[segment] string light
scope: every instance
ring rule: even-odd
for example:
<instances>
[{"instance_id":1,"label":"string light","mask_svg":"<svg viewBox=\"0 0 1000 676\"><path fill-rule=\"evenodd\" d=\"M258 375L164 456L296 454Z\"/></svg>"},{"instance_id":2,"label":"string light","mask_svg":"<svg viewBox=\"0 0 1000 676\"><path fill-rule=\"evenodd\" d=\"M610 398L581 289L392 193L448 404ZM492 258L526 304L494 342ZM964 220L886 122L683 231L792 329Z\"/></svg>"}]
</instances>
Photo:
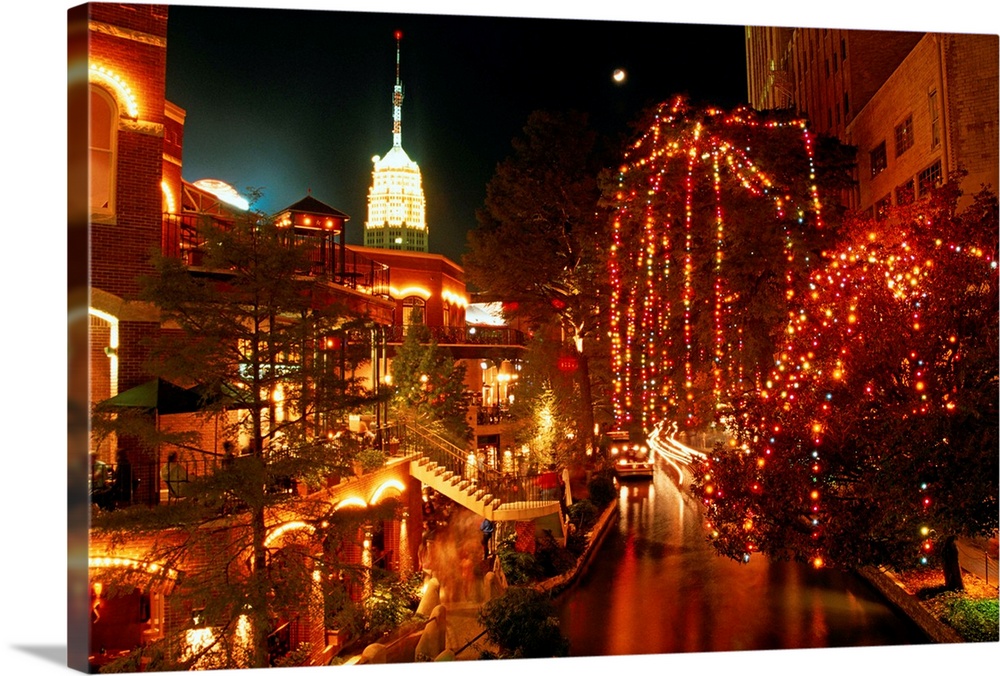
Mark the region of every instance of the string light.
<instances>
[{"instance_id":1,"label":"string light","mask_svg":"<svg viewBox=\"0 0 1000 676\"><path fill-rule=\"evenodd\" d=\"M949 300L940 296L949 288L930 284L936 271L946 269L959 279L977 279L986 267L995 276L996 261L981 248L967 242L951 244L939 237L898 229L866 234L861 241L846 242L840 251L824 253L825 267L807 276L802 306L789 311L784 339L773 367L756 394L760 401L775 399L789 402L782 409L771 408L774 420L744 421L745 430L772 430L755 466L763 471L765 456L781 465L791 478L806 481L810 516L813 566L825 565L826 534L822 526L832 518L823 505L824 489L836 490L837 482L824 480L822 454L826 434L837 425L836 412L857 400L886 400L873 404L884 409L898 400L897 413L903 420L938 413L946 416L957 410L960 394L945 385L949 360L962 354L962 343L955 328L942 323L932 310ZM870 350L874 343L855 340L858 335L879 335L880 326L900 326L899 332L890 337L890 343L904 346L899 374L880 380L877 374L853 372L852 350ZM919 481L912 497L898 507L933 520L939 501L930 482ZM914 560L926 565L935 551L935 533L929 524L920 526ZM766 487L758 472L746 475L746 490L756 494ZM797 415L810 415L799 429L783 429L778 420L794 420ZM717 483L708 504L722 505L721 483ZM813 440L806 462L802 462L802 439Z\"/></svg>"},{"instance_id":2,"label":"string light","mask_svg":"<svg viewBox=\"0 0 1000 676\"><path fill-rule=\"evenodd\" d=\"M729 114L717 109L692 110L682 97L658 107L649 126L631 145L619 170L608 267L611 284L610 339L613 372L612 404L616 421L621 426L637 421L647 430L663 420L684 419L690 428L702 422L735 393L747 389L743 355L745 299L726 285L726 252L732 230L723 207L723 195L735 192L750 200L771 203L784 236L784 254L789 266L784 276L789 290L796 280L791 268L799 263L795 241L802 229L822 227L811 137L802 120L763 123L746 107ZM745 134L751 130L769 135L799 133L809 170L806 192L798 195L791 187L778 187L772 177L752 160L753 148L746 143ZM700 345L696 330L703 312L710 313L711 344ZM703 269L710 266L712 287L704 290L698 281Z\"/></svg>"}]
</instances>

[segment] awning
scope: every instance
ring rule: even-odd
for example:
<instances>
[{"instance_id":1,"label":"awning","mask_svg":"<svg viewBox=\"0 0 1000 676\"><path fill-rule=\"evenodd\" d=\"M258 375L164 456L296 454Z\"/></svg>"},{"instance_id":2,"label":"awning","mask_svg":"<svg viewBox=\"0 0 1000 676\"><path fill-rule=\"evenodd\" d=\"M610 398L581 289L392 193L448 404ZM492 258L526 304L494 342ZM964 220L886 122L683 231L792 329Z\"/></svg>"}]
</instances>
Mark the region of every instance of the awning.
<instances>
[{"instance_id":1,"label":"awning","mask_svg":"<svg viewBox=\"0 0 1000 676\"><path fill-rule=\"evenodd\" d=\"M197 392L180 387L160 378L156 378L148 382L130 389L97 404L96 409L103 412L109 412L118 409L138 409L156 411L162 415L167 414L196 412L202 408L201 398Z\"/></svg>"}]
</instances>

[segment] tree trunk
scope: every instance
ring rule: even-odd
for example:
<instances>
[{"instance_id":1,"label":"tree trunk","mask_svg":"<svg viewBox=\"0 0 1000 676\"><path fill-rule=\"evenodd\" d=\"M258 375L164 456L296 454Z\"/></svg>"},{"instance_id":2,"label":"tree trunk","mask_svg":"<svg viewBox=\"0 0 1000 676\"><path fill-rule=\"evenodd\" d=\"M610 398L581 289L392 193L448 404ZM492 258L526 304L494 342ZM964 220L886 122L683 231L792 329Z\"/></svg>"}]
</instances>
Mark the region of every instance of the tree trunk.
<instances>
[{"instance_id":1,"label":"tree trunk","mask_svg":"<svg viewBox=\"0 0 1000 676\"><path fill-rule=\"evenodd\" d=\"M266 536L266 526L264 510L258 506L251 515L253 571L251 571L252 581L249 594L250 606L249 611L252 630L251 668L264 668L269 666L268 639L270 631L270 621L266 593L268 586L267 551L264 544Z\"/></svg>"},{"instance_id":2,"label":"tree trunk","mask_svg":"<svg viewBox=\"0 0 1000 676\"><path fill-rule=\"evenodd\" d=\"M579 433L586 450L594 451L594 415L588 357L580 350L578 356L579 366L578 370L581 412Z\"/></svg>"},{"instance_id":3,"label":"tree trunk","mask_svg":"<svg viewBox=\"0 0 1000 676\"><path fill-rule=\"evenodd\" d=\"M959 560L959 554L955 535L948 535L945 540L942 549L942 562L945 581L945 588L950 591L960 591L964 590L964 585Z\"/></svg>"}]
</instances>

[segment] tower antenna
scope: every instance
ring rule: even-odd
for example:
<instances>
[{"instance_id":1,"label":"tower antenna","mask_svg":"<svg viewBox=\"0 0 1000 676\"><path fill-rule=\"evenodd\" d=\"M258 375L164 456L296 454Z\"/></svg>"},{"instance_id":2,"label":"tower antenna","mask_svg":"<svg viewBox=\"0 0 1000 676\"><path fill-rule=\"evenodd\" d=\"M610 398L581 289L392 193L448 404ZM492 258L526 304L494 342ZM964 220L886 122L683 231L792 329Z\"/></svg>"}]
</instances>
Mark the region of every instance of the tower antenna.
<instances>
[{"instance_id":1,"label":"tower antenna","mask_svg":"<svg viewBox=\"0 0 1000 676\"><path fill-rule=\"evenodd\" d=\"M400 44L402 33L400 30L396 30L394 34L397 42L396 61L396 79L392 97L393 107L393 147L401 147L401 108L403 97L403 89L400 76Z\"/></svg>"}]
</instances>

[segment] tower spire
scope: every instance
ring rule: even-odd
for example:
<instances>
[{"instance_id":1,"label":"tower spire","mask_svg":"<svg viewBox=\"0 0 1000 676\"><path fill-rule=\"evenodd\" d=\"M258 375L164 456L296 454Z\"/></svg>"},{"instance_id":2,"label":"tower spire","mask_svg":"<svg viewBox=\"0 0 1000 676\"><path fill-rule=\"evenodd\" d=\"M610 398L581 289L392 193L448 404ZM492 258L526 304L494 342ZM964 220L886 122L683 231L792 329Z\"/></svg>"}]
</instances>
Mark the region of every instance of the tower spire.
<instances>
[{"instance_id":1,"label":"tower spire","mask_svg":"<svg viewBox=\"0 0 1000 676\"><path fill-rule=\"evenodd\" d=\"M403 98L403 89L400 76L400 43L402 35L402 31L396 30L395 37L397 42L396 63L396 79L392 97L393 105L393 147L401 147L401 106Z\"/></svg>"}]
</instances>

